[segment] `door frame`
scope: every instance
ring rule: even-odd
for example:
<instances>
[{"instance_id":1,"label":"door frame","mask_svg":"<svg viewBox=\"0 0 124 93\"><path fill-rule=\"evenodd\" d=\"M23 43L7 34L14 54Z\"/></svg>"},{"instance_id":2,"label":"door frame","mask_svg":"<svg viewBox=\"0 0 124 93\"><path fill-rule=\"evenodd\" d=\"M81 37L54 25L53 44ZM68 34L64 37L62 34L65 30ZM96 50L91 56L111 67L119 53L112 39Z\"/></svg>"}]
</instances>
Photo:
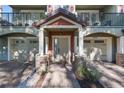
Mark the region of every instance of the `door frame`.
<instances>
[{"instance_id":1,"label":"door frame","mask_svg":"<svg viewBox=\"0 0 124 93\"><path fill-rule=\"evenodd\" d=\"M52 51L54 51L54 43L53 38L56 38L54 37L59 38L68 38L69 42L69 47L68 45L69 49L68 47L69 51L70 54L71 50L71 36L69 35L52 35Z\"/></svg>"}]
</instances>

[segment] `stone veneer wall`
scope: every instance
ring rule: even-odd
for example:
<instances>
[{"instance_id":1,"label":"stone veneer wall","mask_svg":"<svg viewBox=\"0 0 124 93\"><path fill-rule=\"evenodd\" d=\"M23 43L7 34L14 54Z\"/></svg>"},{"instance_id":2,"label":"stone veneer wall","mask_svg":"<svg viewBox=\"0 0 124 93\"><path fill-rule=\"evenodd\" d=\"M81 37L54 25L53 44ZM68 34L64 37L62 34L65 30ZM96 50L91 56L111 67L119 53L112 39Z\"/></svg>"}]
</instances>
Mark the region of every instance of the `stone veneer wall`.
<instances>
[{"instance_id":1,"label":"stone veneer wall","mask_svg":"<svg viewBox=\"0 0 124 93\"><path fill-rule=\"evenodd\" d=\"M117 53L116 56L116 64L122 66L124 66L124 54L121 54Z\"/></svg>"}]
</instances>

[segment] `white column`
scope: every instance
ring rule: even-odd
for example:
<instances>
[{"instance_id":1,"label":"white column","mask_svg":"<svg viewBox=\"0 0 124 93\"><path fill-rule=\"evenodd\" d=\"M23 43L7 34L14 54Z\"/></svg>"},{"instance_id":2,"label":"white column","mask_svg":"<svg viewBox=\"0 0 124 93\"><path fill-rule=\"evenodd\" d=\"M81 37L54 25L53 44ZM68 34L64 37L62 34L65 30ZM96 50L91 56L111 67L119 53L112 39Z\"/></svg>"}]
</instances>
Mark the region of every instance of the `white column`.
<instances>
[{"instance_id":1,"label":"white column","mask_svg":"<svg viewBox=\"0 0 124 93\"><path fill-rule=\"evenodd\" d=\"M122 54L124 54L124 36L122 36L118 39L118 43L116 44L120 44L118 46L118 52Z\"/></svg>"},{"instance_id":2,"label":"white column","mask_svg":"<svg viewBox=\"0 0 124 93\"><path fill-rule=\"evenodd\" d=\"M44 32L43 27L41 30L40 28L39 37L39 53L42 55L44 55Z\"/></svg>"},{"instance_id":3,"label":"white column","mask_svg":"<svg viewBox=\"0 0 124 93\"><path fill-rule=\"evenodd\" d=\"M48 52L48 37L46 35L45 40L45 54L49 53Z\"/></svg>"},{"instance_id":4,"label":"white column","mask_svg":"<svg viewBox=\"0 0 124 93\"><path fill-rule=\"evenodd\" d=\"M79 29L79 55L82 55L80 56L84 55L83 50L84 37L83 36L83 30L81 26Z\"/></svg>"},{"instance_id":5,"label":"white column","mask_svg":"<svg viewBox=\"0 0 124 93\"><path fill-rule=\"evenodd\" d=\"M78 47L77 43L78 41L77 40L77 36L75 36L74 39L74 52L77 53L78 53L77 49L78 51Z\"/></svg>"},{"instance_id":6,"label":"white column","mask_svg":"<svg viewBox=\"0 0 124 93\"><path fill-rule=\"evenodd\" d=\"M112 38L110 36L107 40L107 60L110 62L112 62Z\"/></svg>"},{"instance_id":7,"label":"white column","mask_svg":"<svg viewBox=\"0 0 124 93\"><path fill-rule=\"evenodd\" d=\"M120 38L117 38L117 53L120 53Z\"/></svg>"},{"instance_id":8,"label":"white column","mask_svg":"<svg viewBox=\"0 0 124 93\"><path fill-rule=\"evenodd\" d=\"M10 61L10 53L11 47L10 49L11 45L10 47L10 41L11 41L9 37L8 38L8 61Z\"/></svg>"}]
</instances>

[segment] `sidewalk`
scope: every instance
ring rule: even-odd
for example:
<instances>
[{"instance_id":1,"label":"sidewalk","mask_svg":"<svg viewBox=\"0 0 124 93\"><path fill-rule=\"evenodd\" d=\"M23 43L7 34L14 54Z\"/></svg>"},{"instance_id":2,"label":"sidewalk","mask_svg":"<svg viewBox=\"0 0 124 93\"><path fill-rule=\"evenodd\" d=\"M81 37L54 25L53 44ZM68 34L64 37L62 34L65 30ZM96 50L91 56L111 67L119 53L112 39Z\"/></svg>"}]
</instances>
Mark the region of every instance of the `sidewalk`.
<instances>
[{"instance_id":1,"label":"sidewalk","mask_svg":"<svg viewBox=\"0 0 124 93\"><path fill-rule=\"evenodd\" d=\"M78 82L75 77L75 76L72 71L72 67L70 66L66 66L66 68L59 64L52 64L51 66L50 64L49 71L46 76L42 84L42 87L45 88L80 88L80 86Z\"/></svg>"}]
</instances>

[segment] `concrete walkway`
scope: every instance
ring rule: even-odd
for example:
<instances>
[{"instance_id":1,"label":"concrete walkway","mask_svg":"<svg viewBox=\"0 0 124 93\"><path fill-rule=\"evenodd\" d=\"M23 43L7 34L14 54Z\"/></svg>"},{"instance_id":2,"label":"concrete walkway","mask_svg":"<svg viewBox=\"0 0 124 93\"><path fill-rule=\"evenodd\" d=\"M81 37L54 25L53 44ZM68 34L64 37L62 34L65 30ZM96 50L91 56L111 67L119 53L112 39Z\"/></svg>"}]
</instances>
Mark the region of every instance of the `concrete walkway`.
<instances>
[{"instance_id":1,"label":"concrete walkway","mask_svg":"<svg viewBox=\"0 0 124 93\"><path fill-rule=\"evenodd\" d=\"M110 88L120 88L124 87L124 67L119 66L115 64L106 62L92 62L94 61L88 63L90 64L88 65L92 66L98 70L101 74L101 76L99 80L101 84L105 87Z\"/></svg>"},{"instance_id":2,"label":"concrete walkway","mask_svg":"<svg viewBox=\"0 0 124 93\"><path fill-rule=\"evenodd\" d=\"M50 64L49 71L46 76L42 84L42 87L45 88L80 88L80 86L78 82L75 77L75 76L72 71L72 67L70 66L66 66L66 68L59 64L52 64L51 66Z\"/></svg>"}]
</instances>

